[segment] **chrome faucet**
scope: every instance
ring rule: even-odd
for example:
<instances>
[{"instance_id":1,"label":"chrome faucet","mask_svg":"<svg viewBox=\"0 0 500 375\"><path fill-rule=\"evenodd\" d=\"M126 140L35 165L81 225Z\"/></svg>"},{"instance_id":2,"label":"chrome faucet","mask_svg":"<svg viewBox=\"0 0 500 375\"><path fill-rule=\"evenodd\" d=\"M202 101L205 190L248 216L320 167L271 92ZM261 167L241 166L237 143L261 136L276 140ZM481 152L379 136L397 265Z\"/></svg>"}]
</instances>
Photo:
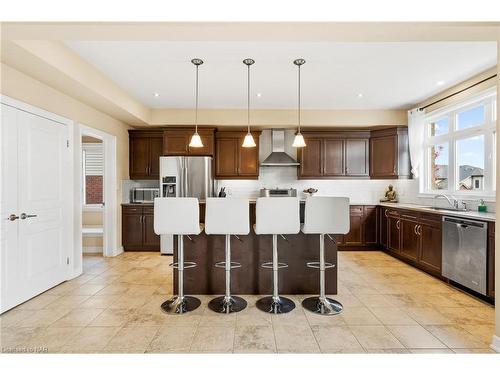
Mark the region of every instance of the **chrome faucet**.
<instances>
[{"instance_id":1,"label":"chrome faucet","mask_svg":"<svg viewBox=\"0 0 500 375\"><path fill-rule=\"evenodd\" d=\"M466 210L466 206L465 203L460 201L454 197L450 195L450 197L444 194L439 194L434 197L435 199L441 197L445 198L449 204L451 206L456 210ZM465 207L462 209L460 209L459 206L461 204ZM451 200L450 198L451 196Z\"/></svg>"}]
</instances>

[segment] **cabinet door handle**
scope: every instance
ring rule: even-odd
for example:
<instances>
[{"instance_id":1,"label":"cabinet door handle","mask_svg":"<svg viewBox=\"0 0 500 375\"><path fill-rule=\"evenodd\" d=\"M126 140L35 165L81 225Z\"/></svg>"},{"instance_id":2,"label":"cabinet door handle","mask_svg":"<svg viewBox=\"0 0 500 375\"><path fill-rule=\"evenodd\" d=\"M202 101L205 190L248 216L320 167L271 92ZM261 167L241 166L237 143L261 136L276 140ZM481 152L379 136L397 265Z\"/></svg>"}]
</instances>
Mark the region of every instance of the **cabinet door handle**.
<instances>
[{"instance_id":1,"label":"cabinet door handle","mask_svg":"<svg viewBox=\"0 0 500 375\"><path fill-rule=\"evenodd\" d=\"M420 225L418 225L418 235L422 235L422 226Z\"/></svg>"},{"instance_id":2,"label":"cabinet door handle","mask_svg":"<svg viewBox=\"0 0 500 375\"><path fill-rule=\"evenodd\" d=\"M398 219L396 223L396 226L399 231L400 229L400 220Z\"/></svg>"},{"instance_id":3,"label":"cabinet door handle","mask_svg":"<svg viewBox=\"0 0 500 375\"><path fill-rule=\"evenodd\" d=\"M418 225L415 225L414 228L414 232L417 236L418 234Z\"/></svg>"},{"instance_id":4,"label":"cabinet door handle","mask_svg":"<svg viewBox=\"0 0 500 375\"><path fill-rule=\"evenodd\" d=\"M388 209L385 209L384 212L385 217L388 218Z\"/></svg>"}]
</instances>

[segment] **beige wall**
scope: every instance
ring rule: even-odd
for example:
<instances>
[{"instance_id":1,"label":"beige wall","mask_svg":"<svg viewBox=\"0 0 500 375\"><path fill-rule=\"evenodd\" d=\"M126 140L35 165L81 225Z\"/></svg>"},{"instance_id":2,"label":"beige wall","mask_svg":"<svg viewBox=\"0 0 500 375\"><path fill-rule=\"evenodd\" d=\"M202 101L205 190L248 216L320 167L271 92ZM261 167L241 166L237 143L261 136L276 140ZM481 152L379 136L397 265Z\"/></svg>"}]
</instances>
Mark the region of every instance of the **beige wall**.
<instances>
[{"instance_id":1,"label":"beige wall","mask_svg":"<svg viewBox=\"0 0 500 375\"><path fill-rule=\"evenodd\" d=\"M122 199L121 186L121 181L128 178L128 134L127 130L130 126L109 116L46 85L20 72L5 64L1 64L1 83L0 92L5 95L83 124L100 130L116 136L117 142L117 203L120 204ZM121 247L121 206L118 206L118 217L117 244Z\"/></svg>"},{"instance_id":2,"label":"beige wall","mask_svg":"<svg viewBox=\"0 0 500 375\"><path fill-rule=\"evenodd\" d=\"M324 126L344 126L357 127L383 125L407 125L407 110L302 110L301 121L304 127L311 126L319 127ZM247 122L247 114L245 109L201 109L198 113L199 124L223 126L245 126ZM258 127L294 127L297 123L297 110L280 109L271 109L267 110L251 110L251 123ZM190 125L194 123L194 111L190 109L151 109L151 125Z\"/></svg>"}]
</instances>

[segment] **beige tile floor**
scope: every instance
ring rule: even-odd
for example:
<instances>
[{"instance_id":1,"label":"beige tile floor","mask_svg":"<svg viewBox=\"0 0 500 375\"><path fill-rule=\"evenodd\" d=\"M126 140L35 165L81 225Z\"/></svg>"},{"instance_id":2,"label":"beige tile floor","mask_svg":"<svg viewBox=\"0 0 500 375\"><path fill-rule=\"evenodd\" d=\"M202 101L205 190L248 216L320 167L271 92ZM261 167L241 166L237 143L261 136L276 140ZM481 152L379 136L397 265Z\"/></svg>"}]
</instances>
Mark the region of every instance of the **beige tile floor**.
<instances>
[{"instance_id":1,"label":"beige tile floor","mask_svg":"<svg viewBox=\"0 0 500 375\"><path fill-rule=\"evenodd\" d=\"M203 305L194 312L181 316L166 315L160 309L160 304L172 294L172 271L168 266L170 258L154 253L126 253L114 258L84 256L84 274L77 278L61 284L0 316L1 322L1 346L3 352L27 348L56 353L132 353L211 352L226 353L490 353L489 345L494 329L494 308L459 291L430 276L378 251L339 253L339 291L335 298L345 305L342 315L323 317L303 310L299 302L306 296L289 296L297 303L297 308L287 315L273 316L256 310L255 303L259 296L244 296L250 306L240 313L224 316L211 312L206 306L211 296L200 296Z\"/></svg>"}]
</instances>

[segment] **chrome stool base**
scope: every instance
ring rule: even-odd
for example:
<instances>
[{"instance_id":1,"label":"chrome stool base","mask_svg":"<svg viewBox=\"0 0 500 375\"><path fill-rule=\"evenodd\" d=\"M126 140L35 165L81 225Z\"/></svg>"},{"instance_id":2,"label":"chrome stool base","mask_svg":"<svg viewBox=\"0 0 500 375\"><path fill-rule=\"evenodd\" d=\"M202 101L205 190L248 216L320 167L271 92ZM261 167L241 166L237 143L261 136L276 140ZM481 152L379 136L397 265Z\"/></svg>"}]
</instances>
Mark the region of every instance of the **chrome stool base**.
<instances>
[{"instance_id":1,"label":"chrome stool base","mask_svg":"<svg viewBox=\"0 0 500 375\"><path fill-rule=\"evenodd\" d=\"M278 314L287 313L291 311L295 308L295 303L290 299L283 297L274 298L271 296L267 296L269 297L264 297L260 299L256 302L256 307L261 311L274 314Z\"/></svg>"},{"instance_id":2,"label":"chrome stool base","mask_svg":"<svg viewBox=\"0 0 500 375\"><path fill-rule=\"evenodd\" d=\"M229 301L227 301L225 296L221 296L213 299L208 303L208 307L213 311L218 313L227 314L241 311L247 307L247 302L243 298L236 296L231 296Z\"/></svg>"},{"instance_id":3,"label":"chrome stool base","mask_svg":"<svg viewBox=\"0 0 500 375\"><path fill-rule=\"evenodd\" d=\"M343 307L341 303L335 300L326 297L322 298L318 297L310 297L303 300L302 303L303 308L315 313L322 315L335 315L341 313Z\"/></svg>"},{"instance_id":4,"label":"chrome stool base","mask_svg":"<svg viewBox=\"0 0 500 375\"><path fill-rule=\"evenodd\" d=\"M181 314L192 311L196 309L201 305L201 301L198 298L190 296L186 296L180 297L176 296L162 303L161 308L165 313L170 314Z\"/></svg>"}]
</instances>

